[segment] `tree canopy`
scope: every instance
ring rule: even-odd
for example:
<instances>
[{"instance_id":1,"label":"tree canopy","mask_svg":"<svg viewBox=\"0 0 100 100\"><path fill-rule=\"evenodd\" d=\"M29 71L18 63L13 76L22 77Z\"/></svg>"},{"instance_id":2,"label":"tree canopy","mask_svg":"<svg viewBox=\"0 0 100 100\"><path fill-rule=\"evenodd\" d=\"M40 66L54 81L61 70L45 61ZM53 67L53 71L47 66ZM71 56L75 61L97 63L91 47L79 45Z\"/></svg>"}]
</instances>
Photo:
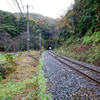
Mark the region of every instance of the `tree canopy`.
<instances>
[{"instance_id":1,"label":"tree canopy","mask_svg":"<svg viewBox=\"0 0 100 100\"><path fill-rule=\"evenodd\" d=\"M27 23L26 19L28 18L20 16L20 15L21 14L17 13L14 14L1 11L0 12L2 15L0 17L0 32L1 36L3 36L2 34L6 33L10 35L10 40L12 41L16 41L17 44L20 49L21 46L22 50L26 50L27 48ZM39 39L39 33L42 33L42 38L43 40L41 41L45 41L42 43L45 43L46 40L49 39L52 34L54 34L54 31L53 31L56 26L57 23L56 20L53 19L48 17L45 17L39 14L34 14L30 13L29 19L29 23L30 37L30 48L32 48L37 49L35 48L39 47L38 41ZM0 45L0 48L4 48L3 44L1 47ZM4 40L0 40L2 43L3 41ZM11 43L12 42L9 42L9 46ZM26 14L25 15L26 17Z\"/></svg>"},{"instance_id":2,"label":"tree canopy","mask_svg":"<svg viewBox=\"0 0 100 100\"><path fill-rule=\"evenodd\" d=\"M93 42L98 35L98 41L99 43L99 38L98 34L96 37L95 31L96 32L100 31L100 0L75 0L75 3L69 7L68 11L66 12L64 16L63 15L59 21L60 24L58 24L57 29L59 30L58 37L55 38L55 41L59 40L58 43L59 45L59 41L61 43L63 43L63 41L67 41L68 42L69 40L69 43L73 41L81 42L85 39L84 36L89 36L89 42L87 43ZM94 35L94 39L93 37Z\"/></svg>"}]
</instances>

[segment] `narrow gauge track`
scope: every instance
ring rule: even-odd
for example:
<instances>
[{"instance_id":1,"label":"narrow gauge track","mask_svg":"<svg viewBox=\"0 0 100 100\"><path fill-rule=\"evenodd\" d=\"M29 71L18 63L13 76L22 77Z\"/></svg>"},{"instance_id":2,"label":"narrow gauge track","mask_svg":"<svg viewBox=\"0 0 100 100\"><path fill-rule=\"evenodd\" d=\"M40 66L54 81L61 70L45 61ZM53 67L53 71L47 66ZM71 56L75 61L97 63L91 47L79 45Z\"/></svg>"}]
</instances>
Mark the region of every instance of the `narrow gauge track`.
<instances>
[{"instance_id":1,"label":"narrow gauge track","mask_svg":"<svg viewBox=\"0 0 100 100\"><path fill-rule=\"evenodd\" d=\"M93 81L100 85L100 71L96 70L92 68L90 68L88 67L75 62L63 57L53 52L50 51L52 50L48 51L49 54L56 59L62 63L66 65L80 73ZM71 64L68 64L69 63Z\"/></svg>"}]
</instances>

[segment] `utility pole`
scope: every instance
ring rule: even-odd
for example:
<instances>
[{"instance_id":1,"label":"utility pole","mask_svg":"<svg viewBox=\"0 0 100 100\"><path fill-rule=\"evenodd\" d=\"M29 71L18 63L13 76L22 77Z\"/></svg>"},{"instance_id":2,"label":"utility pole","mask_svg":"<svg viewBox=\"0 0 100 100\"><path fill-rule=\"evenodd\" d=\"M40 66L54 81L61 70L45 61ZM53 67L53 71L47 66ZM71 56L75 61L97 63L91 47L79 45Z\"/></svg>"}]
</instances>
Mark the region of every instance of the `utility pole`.
<instances>
[{"instance_id":1,"label":"utility pole","mask_svg":"<svg viewBox=\"0 0 100 100\"><path fill-rule=\"evenodd\" d=\"M39 34L40 40L40 58L42 53L41 46L41 33Z\"/></svg>"},{"instance_id":2,"label":"utility pole","mask_svg":"<svg viewBox=\"0 0 100 100\"><path fill-rule=\"evenodd\" d=\"M30 5L25 6L27 7L27 46L28 56L30 56L30 51L29 44L30 40L29 27L29 8L28 10L29 6ZM33 8L32 5L31 7Z\"/></svg>"},{"instance_id":3,"label":"utility pole","mask_svg":"<svg viewBox=\"0 0 100 100\"><path fill-rule=\"evenodd\" d=\"M27 47L28 55L30 56L29 43L30 39L29 34L29 15L28 10L29 6L27 4Z\"/></svg>"}]
</instances>

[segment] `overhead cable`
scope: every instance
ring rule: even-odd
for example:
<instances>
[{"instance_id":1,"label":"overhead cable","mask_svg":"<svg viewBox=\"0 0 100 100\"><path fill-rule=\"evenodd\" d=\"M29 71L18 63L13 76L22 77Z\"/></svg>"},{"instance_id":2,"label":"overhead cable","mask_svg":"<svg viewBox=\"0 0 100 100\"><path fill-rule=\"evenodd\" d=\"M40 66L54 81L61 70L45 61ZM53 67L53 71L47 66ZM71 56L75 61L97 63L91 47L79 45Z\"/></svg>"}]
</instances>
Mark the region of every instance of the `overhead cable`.
<instances>
[{"instance_id":1,"label":"overhead cable","mask_svg":"<svg viewBox=\"0 0 100 100\"><path fill-rule=\"evenodd\" d=\"M14 0L13 1L13 2L16 7L18 11L19 12L20 12Z\"/></svg>"},{"instance_id":2,"label":"overhead cable","mask_svg":"<svg viewBox=\"0 0 100 100\"><path fill-rule=\"evenodd\" d=\"M24 6L23 5L22 0L20 0L24 13L25 14Z\"/></svg>"},{"instance_id":3,"label":"overhead cable","mask_svg":"<svg viewBox=\"0 0 100 100\"><path fill-rule=\"evenodd\" d=\"M17 0L15 0L21 13L23 17L24 17L24 16L21 9L19 4Z\"/></svg>"},{"instance_id":4,"label":"overhead cable","mask_svg":"<svg viewBox=\"0 0 100 100\"><path fill-rule=\"evenodd\" d=\"M13 8L10 4L8 0L6 0L7 2L13 10L15 13L15 10Z\"/></svg>"}]
</instances>

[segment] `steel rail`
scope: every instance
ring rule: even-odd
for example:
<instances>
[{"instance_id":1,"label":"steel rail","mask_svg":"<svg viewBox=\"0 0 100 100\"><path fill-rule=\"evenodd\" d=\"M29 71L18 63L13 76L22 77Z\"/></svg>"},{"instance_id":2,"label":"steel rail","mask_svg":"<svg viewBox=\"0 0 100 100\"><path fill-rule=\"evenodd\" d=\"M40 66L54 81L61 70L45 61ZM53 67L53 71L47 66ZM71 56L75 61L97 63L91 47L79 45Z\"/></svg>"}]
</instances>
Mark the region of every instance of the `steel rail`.
<instances>
[{"instance_id":1,"label":"steel rail","mask_svg":"<svg viewBox=\"0 0 100 100\"><path fill-rule=\"evenodd\" d=\"M49 55L50 55L60 62L66 65L75 70L81 74L85 76L95 82L100 85L100 81L97 80L90 76L86 74L81 71L80 71L77 69L66 63L57 58L58 55L54 56L49 52L48 51ZM59 58L60 58L60 57L59 56ZM62 57L61 56L61 58L62 58Z\"/></svg>"},{"instance_id":2,"label":"steel rail","mask_svg":"<svg viewBox=\"0 0 100 100\"><path fill-rule=\"evenodd\" d=\"M70 60L66 58L63 57L53 52L52 52L54 55L57 55L59 57L70 62L74 63L75 64L79 65L80 66L84 67L93 71L100 74L100 71L93 69L93 68L88 67ZM50 51L51 52L51 51Z\"/></svg>"}]
</instances>

